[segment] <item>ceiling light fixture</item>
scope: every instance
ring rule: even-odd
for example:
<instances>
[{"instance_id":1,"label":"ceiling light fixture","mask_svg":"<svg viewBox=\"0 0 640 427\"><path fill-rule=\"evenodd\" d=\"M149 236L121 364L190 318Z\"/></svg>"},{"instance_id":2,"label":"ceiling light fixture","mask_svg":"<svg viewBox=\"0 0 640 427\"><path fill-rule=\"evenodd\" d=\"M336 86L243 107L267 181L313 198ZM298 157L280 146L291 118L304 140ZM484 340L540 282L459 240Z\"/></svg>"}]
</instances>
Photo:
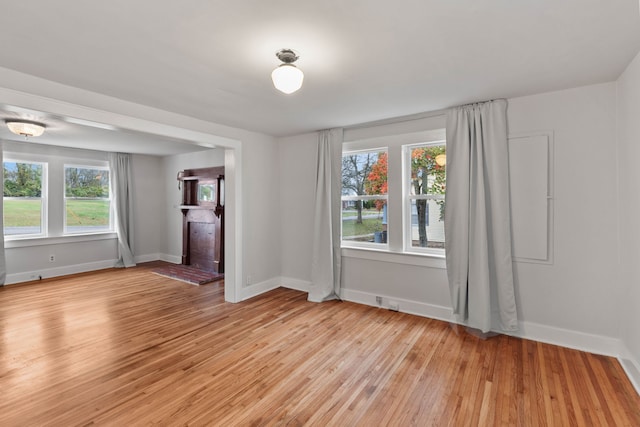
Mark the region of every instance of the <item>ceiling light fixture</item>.
<instances>
[{"instance_id":1,"label":"ceiling light fixture","mask_svg":"<svg viewBox=\"0 0 640 427\"><path fill-rule=\"evenodd\" d=\"M277 58L283 63L273 70L272 75L273 84L277 89L286 94L290 94L300 89L301 88L304 76L303 72L293 64L299 57L292 49L282 49L276 53Z\"/></svg>"},{"instance_id":2,"label":"ceiling light fixture","mask_svg":"<svg viewBox=\"0 0 640 427\"><path fill-rule=\"evenodd\" d=\"M25 137L25 139L29 137L36 137L42 135L46 126L40 123L22 120L6 120L5 122L10 131L16 135L20 135Z\"/></svg>"}]
</instances>

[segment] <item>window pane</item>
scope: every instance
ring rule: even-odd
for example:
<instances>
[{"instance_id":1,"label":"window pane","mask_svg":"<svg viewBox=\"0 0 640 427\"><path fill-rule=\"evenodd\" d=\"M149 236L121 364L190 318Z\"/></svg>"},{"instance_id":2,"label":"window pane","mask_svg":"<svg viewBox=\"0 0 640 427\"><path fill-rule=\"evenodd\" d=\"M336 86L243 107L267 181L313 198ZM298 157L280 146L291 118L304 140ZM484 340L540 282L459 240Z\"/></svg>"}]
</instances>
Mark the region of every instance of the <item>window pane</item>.
<instances>
[{"instance_id":1,"label":"window pane","mask_svg":"<svg viewBox=\"0 0 640 427\"><path fill-rule=\"evenodd\" d=\"M411 149L411 162L410 195L429 194L445 194L446 156L446 149L444 145L438 145L436 146L424 146Z\"/></svg>"},{"instance_id":2,"label":"window pane","mask_svg":"<svg viewBox=\"0 0 640 427\"><path fill-rule=\"evenodd\" d=\"M378 196L387 194L387 152L382 150L343 154L342 161L342 235L344 241L368 242L385 244L387 240L386 201L381 199L372 200L365 197L359 200L357 196Z\"/></svg>"},{"instance_id":3,"label":"window pane","mask_svg":"<svg viewBox=\"0 0 640 427\"><path fill-rule=\"evenodd\" d=\"M76 167L65 167L65 211L65 233L87 233L105 231L109 231L111 223L110 218L109 177L109 171L105 169Z\"/></svg>"},{"instance_id":4,"label":"window pane","mask_svg":"<svg viewBox=\"0 0 640 427\"><path fill-rule=\"evenodd\" d=\"M355 201L342 201L342 241L349 241L379 243L383 244L387 243L387 220L386 213L387 211L386 200L359 200ZM357 209L360 204L361 209Z\"/></svg>"},{"instance_id":5,"label":"window pane","mask_svg":"<svg viewBox=\"0 0 640 427\"><path fill-rule=\"evenodd\" d=\"M96 199L66 199L66 231L69 233L82 233L102 231L106 231L110 230L110 202L108 199L104 200Z\"/></svg>"},{"instance_id":6,"label":"window pane","mask_svg":"<svg viewBox=\"0 0 640 427\"><path fill-rule=\"evenodd\" d=\"M343 155L342 162L342 195L348 196L373 195L387 194L387 153L375 151L373 152L364 152L347 154Z\"/></svg>"},{"instance_id":7,"label":"window pane","mask_svg":"<svg viewBox=\"0 0 640 427\"><path fill-rule=\"evenodd\" d=\"M65 196L76 198L109 198L109 171L102 169L83 168L75 167L65 167Z\"/></svg>"},{"instance_id":8,"label":"window pane","mask_svg":"<svg viewBox=\"0 0 640 427\"><path fill-rule=\"evenodd\" d=\"M38 163L14 162L3 162L4 186L4 235L42 234L42 224L43 213L42 208L42 185L43 165Z\"/></svg>"},{"instance_id":9,"label":"window pane","mask_svg":"<svg viewBox=\"0 0 640 427\"><path fill-rule=\"evenodd\" d=\"M413 248L443 249L445 240L444 231L444 214L445 202L444 198L446 186L446 145L425 144L425 145L410 147L409 158L410 170L406 171L406 182L408 186L410 217L408 234L409 240L406 246Z\"/></svg>"},{"instance_id":10,"label":"window pane","mask_svg":"<svg viewBox=\"0 0 640 427\"><path fill-rule=\"evenodd\" d=\"M39 199L29 199L25 198L22 200L18 199L4 200L4 235L38 234L42 233L41 221L42 217L42 201Z\"/></svg>"},{"instance_id":11,"label":"window pane","mask_svg":"<svg viewBox=\"0 0 640 427\"><path fill-rule=\"evenodd\" d=\"M411 203L411 247L438 248L444 248L445 237L444 234L444 200L429 200L425 199L417 200L413 199Z\"/></svg>"}]
</instances>

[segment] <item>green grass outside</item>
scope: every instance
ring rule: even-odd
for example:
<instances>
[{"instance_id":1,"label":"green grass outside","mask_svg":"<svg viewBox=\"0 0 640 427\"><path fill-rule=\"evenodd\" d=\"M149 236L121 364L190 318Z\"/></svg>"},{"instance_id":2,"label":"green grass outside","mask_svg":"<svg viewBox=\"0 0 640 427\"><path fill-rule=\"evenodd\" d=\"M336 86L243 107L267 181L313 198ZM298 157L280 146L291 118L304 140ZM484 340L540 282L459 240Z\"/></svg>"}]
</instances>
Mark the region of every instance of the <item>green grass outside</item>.
<instances>
[{"instance_id":1,"label":"green grass outside","mask_svg":"<svg viewBox=\"0 0 640 427\"><path fill-rule=\"evenodd\" d=\"M41 223L41 200L4 200L4 227L18 227L39 226Z\"/></svg>"},{"instance_id":2,"label":"green grass outside","mask_svg":"<svg viewBox=\"0 0 640 427\"><path fill-rule=\"evenodd\" d=\"M352 237L357 236L373 235L374 232L383 231L382 218L367 218L363 220L362 224L357 224L355 220L343 221L342 226L342 236L347 239Z\"/></svg>"},{"instance_id":3,"label":"green grass outside","mask_svg":"<svg viewBox=\"0 0 640 427\"><path fill-rule=\"evenodd\" d=\"M66 216L67 226L109 226L109 201L97 200L67 200L66 207Z\"/></svg>"},{"instance_id":4,"label":"green grass outside","mask_svg":"<svg viewBox=\"0 0 640 427\"><path fill-rule=\"evenodd\" d=\"M67 200L66 207L67 226L109 226L109 202L100 200ZM20 227L39 226L41 221L41 200L4 200L4 227Z\"/></svg>"}]
</instances>

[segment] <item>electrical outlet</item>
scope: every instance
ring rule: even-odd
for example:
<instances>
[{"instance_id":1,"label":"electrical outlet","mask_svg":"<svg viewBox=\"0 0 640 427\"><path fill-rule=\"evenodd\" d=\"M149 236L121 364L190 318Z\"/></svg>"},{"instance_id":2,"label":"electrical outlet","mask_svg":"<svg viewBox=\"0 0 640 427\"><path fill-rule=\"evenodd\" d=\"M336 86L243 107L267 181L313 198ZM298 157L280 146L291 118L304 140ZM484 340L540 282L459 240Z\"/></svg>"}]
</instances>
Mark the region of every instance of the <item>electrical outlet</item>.
<instances>
[{"instance_id":1,"label":"electrical outlet","mask_svg":"<svg viewBox=\"0 0 640 427\"><path fill-rule=\"evenodd\" d=\"M246 279L246 283L247 285L251 285L252 283L252 277L251 275L247 275Z\"/></svg>"},{"instance_id":2,"label":"electrical outlet","mask_svg":"<svg viewBox=\"0 0 640 427\"><path fill-rule=\"evenodd\" d=\"M399 311L399 303L395 301L389 301L389 310L394 311Z\"/></svg>"},{"instance_id":3,"label":"electrical outlet","mask_svg":"<svg viewBox=\"0 0 640 427\"><path fill-rule=\"evenodd\" d=\"M49 262L55 262L55 255L51 254L50 256L49 254Z\"/></svg>"},{"instance_id":4,"label":"electrical outlet","mask_svg":"<svg viewBox=\"0 0 640 427\"><path fill-rule=\"evenodd\" d=\"M376 296L376 302L378 306L381 306L382 304L382 297L380 296Z\"/></svg>"}]
</instances>

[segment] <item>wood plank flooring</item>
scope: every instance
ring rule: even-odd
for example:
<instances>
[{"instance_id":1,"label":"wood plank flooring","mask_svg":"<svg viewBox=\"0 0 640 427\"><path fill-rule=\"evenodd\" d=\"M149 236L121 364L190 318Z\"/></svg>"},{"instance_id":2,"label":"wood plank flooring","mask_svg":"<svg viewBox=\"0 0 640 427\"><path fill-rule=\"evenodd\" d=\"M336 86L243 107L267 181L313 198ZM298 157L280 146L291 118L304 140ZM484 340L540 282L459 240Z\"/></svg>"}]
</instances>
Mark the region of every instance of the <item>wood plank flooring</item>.
<instances>
[{"instance_id":1,"label":"wood plank flooring","mask_svg":"<svg viewBox=\"0 0 640 427\"><path fill-rule=\"evenodd\" d=\"M0 426L146 425L285 426L442 426L566 426L640 426L640 399L615 359L504 336L483 340L465 333L456 333L447 323L346 302L309 303L302 292L280 289L239 304L224 303L222 283L194 286L150 273L153 264L124 270L110 270L0 289Z\"/></svg>"}]
</instances>

